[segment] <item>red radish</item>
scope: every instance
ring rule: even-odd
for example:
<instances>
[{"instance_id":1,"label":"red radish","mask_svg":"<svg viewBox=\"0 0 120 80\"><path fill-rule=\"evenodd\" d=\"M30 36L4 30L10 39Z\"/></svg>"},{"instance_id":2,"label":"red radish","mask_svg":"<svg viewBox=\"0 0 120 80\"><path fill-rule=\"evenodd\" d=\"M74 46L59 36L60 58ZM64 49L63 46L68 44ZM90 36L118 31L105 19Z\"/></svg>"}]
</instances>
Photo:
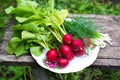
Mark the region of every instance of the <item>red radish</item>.
<instances>
[{"instance_id":1,"label":"red radish","mask_svg":"<svg viewBox=\"0 0 120 80\"><path fill-rule=\"evenodd\" d=\"M74 58L74 53L72 51L71 53L67 59L69 60L73 60Z\"/></svg>"},{"instance_id":2,"label":"red radish","mask_svg":"<svg viewBox=\"0 0 120 80\"><path fill-rule=\"evenodd\" d=\"M77 55L78 57L83 55L84 53L84 47L81 47L79 51L75 53L76 57Z\"/></svg>"},{"instance_id":3,"label":"red radish","mask_svg":"<svg viewBox=\"0 0 120 80\"><path fill-rule=\"evenodd\" d=\"M56 62L58 55L58 54L57 50L53 49L49 50L46 54L46 59L50 62Z\"/></svg>"},{"instance_id":4,"label":"red radish","mask_svg":"<svg viewBox=\"0 0 120 80\"><path fill-rule=\"evenodd\" d=\"M65 67L69 64L69 60L65 58L61 58L63 57L57 59L57 64L60 68L64 68Z\"/></svg>"},{"instance_id":5,"label":"red radish","mask_svg":"<svg viewBox=\"0 0 120 80\"><path fill-rule=\"evenodd\" d=\"M83 46L83 45L81 40L79 39L74 39L71 44L71 49L75 52L79 51L81 49L79 48Z\"/></svg>"},{"instance_id":6,"label":"red radish","mask_svg":"<svg viewBox=\"0 0 120 80\"><path fill-rule=\"evenodd\" d=\"M69 57L69 56L71 53L71 48L69 46L65 45L61 45L59 49L61 56L65 57L65 58Z\"/></svg>"},{"instance_id":7,"label":"red radish","mask_svg":"<svg viewBox=\"0 0 120 80\"><path fill-rule=\"evenodd\" d=\"M72 42L73 38L72 35L68 34L67 34L63 36L63 43L67 45L68 45Z\"/></svg>"}]
</instances>

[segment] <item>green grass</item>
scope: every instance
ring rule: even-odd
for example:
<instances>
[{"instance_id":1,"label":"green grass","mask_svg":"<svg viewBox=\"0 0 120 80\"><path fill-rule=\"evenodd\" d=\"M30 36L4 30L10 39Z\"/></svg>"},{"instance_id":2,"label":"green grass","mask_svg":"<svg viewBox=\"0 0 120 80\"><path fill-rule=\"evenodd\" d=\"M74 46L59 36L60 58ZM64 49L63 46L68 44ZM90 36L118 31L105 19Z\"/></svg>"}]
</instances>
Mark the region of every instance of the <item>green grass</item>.
<instances>
[{"instance_id":1,"label":"green grass","mask_svg":"<svg viewBox=\"0 0 120 80\"><path fill-rule=\"evenodd\" d=\"M56 0L56 5L55 3L56 8L60 9L64 8L68 9L70 13L81 14L93 14L110 15L120 15L120 3L114 5L110 2L105 3L104 0L100 0L104 2L101 3L96 0ZM66 80L119 80L120 78L120 70L108 70L94 69L90 69L88 68L80 72L75 73L67 74L67 78L66 75L60 75L64 78L66 78ZM0 66L0 80L26 80L26 77L28 80L32 80L33 78L32 73L31 75L32 69L30 66ZM8 21L9 17L5 14L4 9L8 7L10 5L15 5L15 0L0 0L0 39L1 39L4 33L6 25ZM57 80L61 78L59 74L51 73L53 72L48 72L48 74L50 78L50 80ZM38 2L42 5L46 5L44 4L48 1L46 0L35 0ZM106 0L108 1L110 0Z\"/></svg>"}]
</instances>

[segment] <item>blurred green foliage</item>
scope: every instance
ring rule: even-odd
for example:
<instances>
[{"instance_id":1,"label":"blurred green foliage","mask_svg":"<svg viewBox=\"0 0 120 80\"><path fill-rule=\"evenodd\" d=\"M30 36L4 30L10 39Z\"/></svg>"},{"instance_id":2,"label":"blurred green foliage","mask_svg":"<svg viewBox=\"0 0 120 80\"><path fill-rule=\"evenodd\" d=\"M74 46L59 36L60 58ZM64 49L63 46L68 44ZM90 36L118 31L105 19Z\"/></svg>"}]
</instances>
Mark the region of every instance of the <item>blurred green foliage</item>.
<instances>
[{"instance_id":1,"label":"blurred green foliage","mask_svg":"<svg viewBox=\"0 0 120 80\"><path fill-rule=\"evenodd\" d=\"M0 66L0 80L33 80L32 74L31 71L32 73L31 67L27 66Z\"/></svg>"},{"instance_id":2,"label":"blurred green foliage","mask_svg":"<svg viewBox=\"0 0 120 80\"><path fill-rule=\"evenodd\" d=\"M109 15L120 15L120 0L119 3L115 4L111 4L113 3L109 0L55 0L55 8L60 9L64 9L62 8L68 9L69 13L80 14L94 14ZM35 0L38 2L42 5L46 5L44 4L48 1L46 0Z\"/></svg>"},{"instance_id":3,"label":"blurred green foliage","mask_svg":"<svg viewBox=\"0 0 120 80\"><path fill-rule=\"evenodd\" d=\"M88 68L86 69L85 69L82 71L76 73L62 74L58 74L50 72L48 72L48 74L50 78L50 80L119 80L120 78L120 71L118 70L108 70L94 69Z\"/></svg>"},{"instance_id":4,"label":"blurred green foliage","mask_svg":"<svg viewBox=\"0 0 120 80\"><path fill-rule=\"evenodd\" d=\"M67 0L63 0L67 2L69 1L69 3L65 3L68 5L64 6L64 7L69 9L70 13L75 13L80 14L78 13L83 14L96 14L111 15L119 15L120 13L120 3L115 5L112 5L112 1L111 3L110 1L105 3L106 2L102 3L101 3L97 0L69 0L71 1ZM62 1L61 0L57 0L60 2L58 3L62 3ZM60 6L61 5L57 6L60 7ZM63 6L62 4L61 8Z\"/></svg>"},{"instance_id":5,"label":"blurred green foliage","mask_svg":"<svg viewBox=\"0 0 120 80\"><path fill-rule=\"evenodd\" d=\"M9 18L8 19L8 15L6 15L4 9L8 7L8 6L13 4L14 3L13 0L0 0L0 40L1 38L2 37L5 30L5 27L7 23Z\"/></svg>"}]
</instances>

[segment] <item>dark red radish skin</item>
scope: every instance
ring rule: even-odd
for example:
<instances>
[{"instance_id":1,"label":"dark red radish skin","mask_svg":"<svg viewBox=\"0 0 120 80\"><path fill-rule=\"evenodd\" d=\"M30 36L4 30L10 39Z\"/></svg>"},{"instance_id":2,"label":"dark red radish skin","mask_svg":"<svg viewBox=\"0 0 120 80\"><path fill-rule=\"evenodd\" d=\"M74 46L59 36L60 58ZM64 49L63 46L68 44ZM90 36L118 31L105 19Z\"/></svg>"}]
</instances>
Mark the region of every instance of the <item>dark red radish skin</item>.
<instances>
[{"instance_id":1,"label":"dark red radish skin","mask_svg":"<svg viewBox=\"0 0 120 80\"><path fill-rule=\"evenodd\" d=\"M79 51L74 54L78 57L82 56L85 52L84 47L81 47Z\"/></svg>"},{"instance_id":2,"label":"dark red radish skin","mask_svg":"<svg viewBox=\"0 0 120 80\"><path fill-rule=\"evenodd\" d=\"M61 57L57 59L57 64L60 68L64 68L69 64L69 60L67 58L63 58Z\"/></svg>"},{"instance_id":3,"label":"dark red radish skin","mask_svg":"<svg viewBox=\"0 0 120 80\"><path fill-rule=\"evenodd\" d=\"M81 49L79 48L83 46L83 45L81 40L79 39L74 39L71 44L71 49L75 52L77 52Z\"/></svg>"},{"instance_id":4,"label":"dark red radish skin","mask_svg":"<svg viewBox=\"0 0 120 80\"><path fill-rule=\"evenodd\" d=\"M49 50L46 54L46 59L50 62L56 62L58 57L58 53L56 49L53 49Z\"/></svg>"},{"instance_id":5,"label":"dark red radish skin","mask_svg":"<svg viewBox=\"0 0 120 80\"><path fill-rule=\"evenodd\" d=\"M60 53L62 57L68 58L71 53L71 48L67 45L61 45L59 49Z\"/></svg>"},{"instance_id":6,"label":"dark red radish skin","mask_svg":"<svg viewBox=\"0 0 120 80\"><path fill-rule=\"evenodd\" d=\"M74 52L71 52L71 53L67 59L70 61L73 60L75 55L74 56Z\"/></svg>"},{"instance_id":7,"label":"dark red radish skin","mask_svg":"<svg viewBox=\"0 0 120 80\"><path fill-rule=\"evenodd\" d=\"M72 35L71 34L67 34L63 36L63 41L62 39L63 43L63 44L70 45L73 39Z\"/></svg>"}]
</instances>

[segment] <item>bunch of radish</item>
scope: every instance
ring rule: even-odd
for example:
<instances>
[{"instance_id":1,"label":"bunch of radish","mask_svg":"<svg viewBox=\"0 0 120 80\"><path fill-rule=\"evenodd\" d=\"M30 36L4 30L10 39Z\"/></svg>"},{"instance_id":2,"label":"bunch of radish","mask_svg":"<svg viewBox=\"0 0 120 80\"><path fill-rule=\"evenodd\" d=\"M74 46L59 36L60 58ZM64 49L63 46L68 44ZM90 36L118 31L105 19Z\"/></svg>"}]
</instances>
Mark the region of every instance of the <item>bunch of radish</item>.
<instances>
[{"instance_id":1,"label":"bunch of radish","mask_svg":"<svg viewBox=\"0 0 120 80\"><path fill-rule=\"evenodd\" d=\"M63 36L63 41L62 39L63 43L59 48L59 50L54 49L50 49L46 54L46 58L48 62L54 62L52 63L56 62L59 67L62 68L66 67L73 58L74 60L75 55L76 56L78 57L83 55L84 53L84 47L82 41L83 40L77 39L73 39L72 35L68 34L67 34Z\"/></svg>"}]
</instances>

